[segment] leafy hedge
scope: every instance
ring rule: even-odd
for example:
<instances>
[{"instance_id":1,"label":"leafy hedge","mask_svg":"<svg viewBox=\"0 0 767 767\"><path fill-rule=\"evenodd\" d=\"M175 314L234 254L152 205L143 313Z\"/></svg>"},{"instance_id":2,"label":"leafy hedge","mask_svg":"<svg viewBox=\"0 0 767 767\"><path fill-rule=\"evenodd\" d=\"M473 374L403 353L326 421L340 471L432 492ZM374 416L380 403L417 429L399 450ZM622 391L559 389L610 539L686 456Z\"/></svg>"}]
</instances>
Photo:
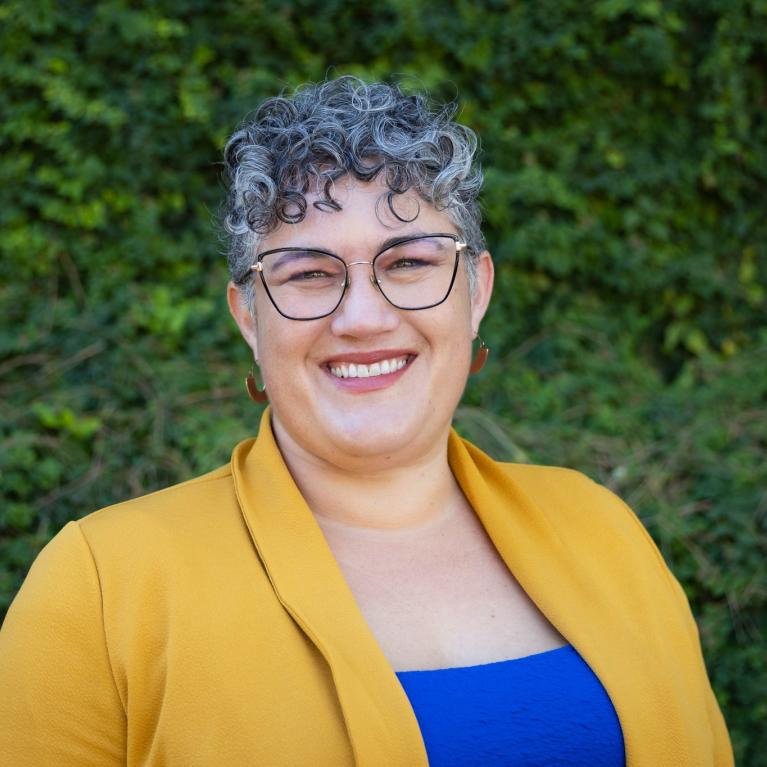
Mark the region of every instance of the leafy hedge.
<instances>
[{"instance_id":1,"label":"leafy hedge","mask_svg":"<svg viewBox=\"0 0 767 767\"><path fill-rule=\"evenodd\" d=\"M257 418L240 385L249 360L224 307L225 270L214 219L222 197L219 157L224 138L260 99L290 85L346 71L369 77L405 76L406 87L427 88L439 99L461 98L463 118L482 135L487 235L499 270L494 304L483 328L493 361L469 386L457 425L500 457L576 466L619 491L641 515L684 584L698 617L710 672L730 725L739 765L767 766L766 552L767 540L767 3L763 0L542 0L538 2L385 0L292 0L159 0L151 3L6 0L0 10L0 588L6 608L35 554L65 521L102 506L205 471L226 460L232 444L254 430Z\"/></svg>"}]
</instances>

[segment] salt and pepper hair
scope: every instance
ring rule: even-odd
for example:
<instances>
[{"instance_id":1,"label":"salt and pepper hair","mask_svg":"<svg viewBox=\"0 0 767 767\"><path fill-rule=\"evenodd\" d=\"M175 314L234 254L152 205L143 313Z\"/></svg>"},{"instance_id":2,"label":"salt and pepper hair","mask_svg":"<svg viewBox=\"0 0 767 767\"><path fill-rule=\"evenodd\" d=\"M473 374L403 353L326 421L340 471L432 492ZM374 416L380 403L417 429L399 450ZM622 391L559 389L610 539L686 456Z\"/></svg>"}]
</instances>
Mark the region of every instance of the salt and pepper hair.
<instances>
[{"instance_id":1,"label":"salt and pepper hair","mask_svg":"<svg viewBox=\"0 0 767 767\"><path fill-rule=\"evenodd\" d=\"M404 214L397 197L410 190L447 215L471 250L467 263L470 285L475 283L476 260L485 247L477 198L482 184L482 174L475 161L477 138L471 129L454 121L456 105L433 109L423 95L406 95L396 84L368 83L350 75L298 88L292 95L269 98L230 138L225 149L225 166L230 186L224 214L224 228L228 235L228 263L232 280L243 287L248 304L252 307L253 280L247 280L262 238L281 224L300 223L307 215L307 192L319 194L312 206L322 210L341 210L341 205L333 196L334 182L346 175L363 182L380 178L386 187L379 202L387 205L392 215L400 221L414 220L418 210Z\"/></svg>"}]
</instances>

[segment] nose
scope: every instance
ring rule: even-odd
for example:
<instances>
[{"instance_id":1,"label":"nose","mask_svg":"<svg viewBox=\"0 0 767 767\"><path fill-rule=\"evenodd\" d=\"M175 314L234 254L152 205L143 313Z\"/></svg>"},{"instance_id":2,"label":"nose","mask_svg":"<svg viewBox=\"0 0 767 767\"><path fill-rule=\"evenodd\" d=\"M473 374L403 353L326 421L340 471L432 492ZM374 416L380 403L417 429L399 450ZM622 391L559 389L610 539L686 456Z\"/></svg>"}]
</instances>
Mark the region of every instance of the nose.
<instances>
[{"instance_id":1,"label":"nose","mask_svg":"<svg viewBox=\"0 0 767 767\"><path fill-rule=\"evenodd\" d=\"M335 334L363 337L394 330L400 322L398 310L387 301L380 289L373 273L371 261L354 261L347 264L348 283L341 304L332 317L331 328ZM369 273L369 279L363 279L361 266L366 266ZM357 278L353 279L351 266L357 266Z\"/></svg>"}]
</instances>

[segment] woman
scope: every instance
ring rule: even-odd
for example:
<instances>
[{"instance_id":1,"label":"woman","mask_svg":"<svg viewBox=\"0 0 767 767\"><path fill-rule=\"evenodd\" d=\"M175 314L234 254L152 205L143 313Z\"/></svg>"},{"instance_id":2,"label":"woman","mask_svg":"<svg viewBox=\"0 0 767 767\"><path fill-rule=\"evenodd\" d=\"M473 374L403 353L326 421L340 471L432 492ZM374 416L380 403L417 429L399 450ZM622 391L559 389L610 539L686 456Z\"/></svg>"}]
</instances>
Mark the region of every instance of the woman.
<instances>
[{"instance_id":1,"label":"woman","mask_svg":"<svg viewBox=\"0 0 767 767\"><path fill-rule=\"evenodd\" d=\"M451 431L450 423L470 370L480 368L487 350L471 351L493 288L493 266L480 232L474 134L394 87L341 78L266 102L226 148L231 186L226 226L231 238L229 307L260 368L266 393L248 376L251 397L270 400L257 437L236 446L229 465L190 482L98 512L66 526L39 556L9 613L0 641L0 762L21 765L616 765L635 767L732 765L728 735L706 676L694 622L682 591L637 519L618 499L580 474L562 469L497 464Z\"/></svg>"}]
</instances>

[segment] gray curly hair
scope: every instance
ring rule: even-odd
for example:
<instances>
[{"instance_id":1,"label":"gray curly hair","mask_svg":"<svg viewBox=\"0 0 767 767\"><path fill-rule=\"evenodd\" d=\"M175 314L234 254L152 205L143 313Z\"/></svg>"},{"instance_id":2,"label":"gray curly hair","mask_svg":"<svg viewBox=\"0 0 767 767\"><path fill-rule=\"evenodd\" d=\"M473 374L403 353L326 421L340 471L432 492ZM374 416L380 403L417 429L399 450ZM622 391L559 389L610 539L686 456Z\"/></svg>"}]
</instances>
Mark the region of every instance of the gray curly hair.
<instances>
[{"instance_id":1,"label":"gray curly hair","mask_svg":"<svg viewBox=\"0 0 767 767\"><path fill-rule=\"evenodd\" d=\"M252 306L253 281L248 279L254 256L262 238L280 224L302 222L307 212L306 194L311 188L321 190L319 198L311 204L320 209L339 210L341 206L332 195L334 181L347 174L365 183L381 176L389 191L383 193L394 217L407 221L393 208L396 196L412 189L425 201L446 213L468 245L470 257L467 261L470 286L474 287L476 260L485 247L477 198L482 184L482 173L475 161L478 142L473 130L452 120L458 108L452 104L433 110L423 95L405 95L397 84L367 83L350 75L299 88L291 95L268 98L226 144L224 155L229 187L223 222L228 238L228 264L232 282L244 288L246 301Z\"/></svg>"}]
</instances>

